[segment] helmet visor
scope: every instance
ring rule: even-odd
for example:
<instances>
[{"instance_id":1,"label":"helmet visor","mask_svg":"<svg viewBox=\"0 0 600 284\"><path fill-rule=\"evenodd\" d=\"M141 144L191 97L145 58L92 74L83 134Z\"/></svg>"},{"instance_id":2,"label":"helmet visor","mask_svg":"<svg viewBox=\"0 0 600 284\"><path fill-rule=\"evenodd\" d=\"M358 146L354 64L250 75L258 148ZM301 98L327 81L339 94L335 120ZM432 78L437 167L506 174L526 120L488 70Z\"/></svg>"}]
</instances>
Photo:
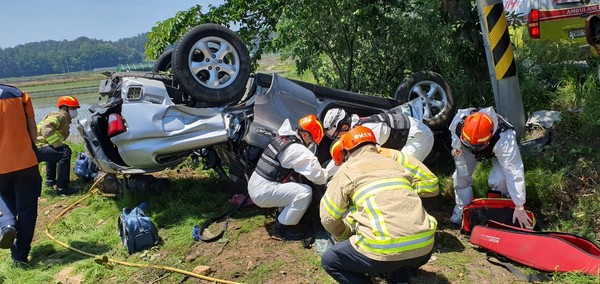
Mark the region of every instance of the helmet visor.
<instances>
[{"instance_id":1,"label":"helmet visor","mask_svg":"<svg viewBox=\"0 0 600 284\"><path fill-rule=\"evenodd\" d=\"M478 144L472 144L465 139L461 139L461 143L467 148L473 151L480 151L484 149L489 145L489 141L487 142L482 143Z\"/></svg>"},{"instance_id":2,"label":"helmet visor","mask_svg":"<svg viewBox=\"0 0 600 284\"><path fill-rule=\"evenodd\" d=\"M337 128L336 126L327 129L323 129L325 130L325 134L328 138L333 139L337 138L338 133Z\"/></svg>"}]
</instances>

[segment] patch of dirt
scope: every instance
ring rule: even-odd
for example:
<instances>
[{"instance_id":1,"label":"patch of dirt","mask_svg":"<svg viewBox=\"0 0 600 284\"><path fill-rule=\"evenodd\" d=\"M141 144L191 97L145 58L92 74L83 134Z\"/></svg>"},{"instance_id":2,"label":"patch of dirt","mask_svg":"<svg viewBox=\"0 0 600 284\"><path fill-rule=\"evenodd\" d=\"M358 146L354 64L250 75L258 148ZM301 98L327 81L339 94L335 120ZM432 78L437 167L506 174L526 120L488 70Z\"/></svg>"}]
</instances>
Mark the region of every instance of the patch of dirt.
<instances>
[{"instance_id":1,"label":"patch of dirt","mask_svg":"<svg viewBox=\"0 0 600 284\"><path fill-rule=\"evenodd\" d=\"M210 256L211 260L210 267L216 271L214 275L223 279L229 279L235 281L252 282L247 279L249 273L253 270L260 269L261 266L272 267L276 267L275 273L270 274L268 283L314 283L309 277L318 270L318 267L310 267L310 264L304 260L308 252L302 248L300 242L279 241L270 237L267 231L271 226L265 228L259 228L241 236L236 240L230 240L226 243L214 243L208 244L200 243L196 246L192 248L193 252L203 256ZM237 221L230 225L230 230L237 230L243 221Z\"/></svg>"},{"instance_id":2,"label":"patch of dirt","mask_svg":"<svg viewBox=\"0 0 600 284\"><path fill-rule=\"evenodd\" d=\"M199 242L188 248L184 261L194 264L206 263L212 270L210 277L231 281L250 283L320 283L328 277L318 263L316 248L305 249L299 241L281 241L270 237L274 216L272 210L260 209L254 206L243 209L245 214L258 215L267 214L263 226L259 226L247 233L239 233L245 222L245 218L231 218L225 237L220 241L209 243ZM471 245L467 237L461 234L456 226L450 224L448 218L452 208L452 202L441 196L425 200L424 205L429 213L439 221L434 253L430 262L423 266L412 279L414 283L519 283L520 281L504 268L492 264L487 261L485 252L478 251L476 247ZM45 226L58 214L75 200L71 198L56 200L41 197L34 246L36 240L45 239ZM138 273L154 276L158 279L162 272L158 271L149 271L144 269L135 273L142 278ZM187 278L180 283L209 283L205 281L193 278ZM376 277L373 283L386 283L384 279ZM167 283L171 278L166 276L164 280L157 283ZM167 253L158 247L158 251L163 255ZM178 173L186 175L185 170Z\"/></svg>"},{"instance_id":3,"label":"patch of dirt","mask_svg":"<svg viewBox=\"0 0 600 284\"><path fill-rule=\"evenodd\" d=\"M274 220L269 216L264 227L260 227L246 234L241 234L238 238L229 240L224 243L199 243L189 249L188 255L192 256L191 262L201 258L210 258L210 268L215 272L210 277L252 283L251 274L262 266L278 268L269 274L267 283L320 283L320 279L327 279L326 274L319 265L312 264L309 260L311 257L318 258L315 247L308 249L303 248L299 241L280 241L272 238L268 235ZM450 224L447 219L451 208L440 198L428 206L429 213L436 217L439 222L434 253L430 262L423 266L412 279L414 283L519 283L520 281L504 268L492 264L487 261L485 252L481 252L469 242L467 236L461 234L456 226ZM240 229L244 221L243 220L230 220L228 233ZM375 278L373 283L386 283L385 279ZM190 279L191 282L198 281L202 281Z\"/></svg>"}]
</instances>

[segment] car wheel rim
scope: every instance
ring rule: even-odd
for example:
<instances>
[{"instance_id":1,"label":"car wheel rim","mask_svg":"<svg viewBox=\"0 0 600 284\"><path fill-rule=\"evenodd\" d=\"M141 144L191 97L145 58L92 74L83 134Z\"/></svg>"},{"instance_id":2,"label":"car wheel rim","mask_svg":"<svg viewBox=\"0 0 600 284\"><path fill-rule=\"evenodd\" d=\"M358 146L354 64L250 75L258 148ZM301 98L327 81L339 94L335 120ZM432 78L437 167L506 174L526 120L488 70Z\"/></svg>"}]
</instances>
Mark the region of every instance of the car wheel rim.
<instances>
[{"instance_id":1,"label":"car wheel rim","mask_svg":"<svg viewBox=\"0 0 600 284\"><path fill-rule=\"evenodd\" d=\"M409 97L409 101L417 98L421 98L423 103L423 109L424 113L423 116L424 120L432 120L438 115L442 113L447 110L448 104L448 100L447 95L443 87L437 83L432 81L425 80L419 82L412 88Z\"/></svg>"},{"instance_id":2,"label":"car wheel rim","mask_svg":"<svg viewBox=\"0 0 600 284\"><path fill-rule=\"evenodd\" d=\"M188 56L188 64L190 72L193 74L195 79L202 85L212 89L222 89L232 84L235 80L239 73L240 67L240 59L237 51L230 42L218 37L205 37L195 43Z\"/></svg>"}]
</instances>

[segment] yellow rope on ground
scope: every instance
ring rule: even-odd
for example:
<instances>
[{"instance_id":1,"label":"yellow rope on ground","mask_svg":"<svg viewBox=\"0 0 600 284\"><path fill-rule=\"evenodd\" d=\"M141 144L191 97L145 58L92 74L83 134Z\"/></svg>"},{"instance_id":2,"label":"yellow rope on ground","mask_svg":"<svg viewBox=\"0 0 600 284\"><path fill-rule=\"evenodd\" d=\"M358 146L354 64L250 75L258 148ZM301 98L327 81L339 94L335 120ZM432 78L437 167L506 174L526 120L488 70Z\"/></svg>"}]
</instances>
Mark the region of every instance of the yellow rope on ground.
<instances>
[{"instance_id":1,"label":"yellow rope on ground","mask_svg":"<svg viewBox=\"0 0 600 284\"><path fill-rule=\"evenodd\" d=\"M91 257L98 263L115 263L131 267L150 268L160 269L178 273L201 279L214 282L228 284L241 284L238 282L234 282L210 277L180 269L172 267L147 264L130 263L128 262L110 258L104 255L97 255L77 249L59 240L50 234L50 226L57 220L84 200L99 192L98 188L95 187L99 182L103 180L106 175L106 173L96 180L96 181L90 188L87 194L70 205L61 212L49 223L46 226L45 232L48 237L55 242L64 247L75 252Z\"/></svg>"}]
</instances>

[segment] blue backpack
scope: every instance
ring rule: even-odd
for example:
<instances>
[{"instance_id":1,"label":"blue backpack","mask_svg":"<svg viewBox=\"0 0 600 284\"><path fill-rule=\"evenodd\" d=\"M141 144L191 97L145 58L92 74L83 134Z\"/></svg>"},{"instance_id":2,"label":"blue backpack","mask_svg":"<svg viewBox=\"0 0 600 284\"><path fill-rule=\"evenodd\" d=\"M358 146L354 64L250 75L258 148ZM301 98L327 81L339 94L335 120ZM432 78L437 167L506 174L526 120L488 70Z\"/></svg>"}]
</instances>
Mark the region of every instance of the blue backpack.
<instances>
[{"instance_id":1,"label":"blue backpack","mask_svg":"<svg viewBox=\"0 0 600 284\"><path fill-rule=\"evenodd\" d=\"M118 223L119 236L120 236L123 244L126 248L129 254L154 246L159 242L158 230L154 224L148 216L146 216L143 210L147 208L147 204L144 202L132 209L124 208L119 218Z\"/></svg>"},{"instance_id":2,"label":"blue backpack","mask_svg":"<svg viewBox=\"0 0 600 284\"><path fill-rule=\"evenodd\" d=\"M74 165L74 173L78 176L85 179L90 180L94 178L97 175L98 169L97 165L95 164L87 154L80 152L77 153L77 158Z\"/></svg>"}]
</instances>

